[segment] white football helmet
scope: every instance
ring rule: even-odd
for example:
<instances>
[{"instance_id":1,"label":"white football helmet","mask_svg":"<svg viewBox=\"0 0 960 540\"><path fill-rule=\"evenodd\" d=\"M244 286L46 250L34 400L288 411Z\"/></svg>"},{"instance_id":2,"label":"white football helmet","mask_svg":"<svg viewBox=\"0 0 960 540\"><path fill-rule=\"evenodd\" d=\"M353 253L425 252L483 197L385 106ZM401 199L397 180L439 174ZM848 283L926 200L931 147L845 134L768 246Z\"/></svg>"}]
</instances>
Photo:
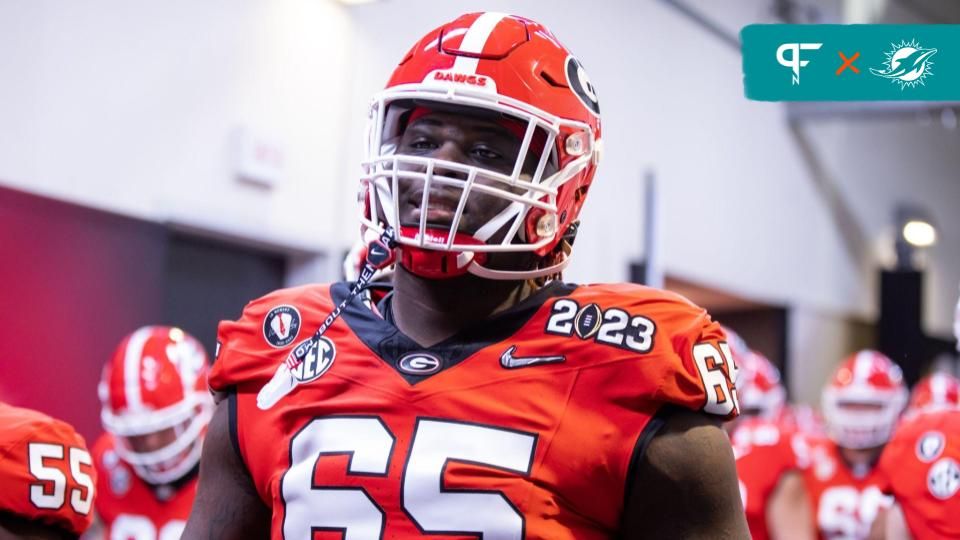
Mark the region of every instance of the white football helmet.
<instances>
[{"instance_id":1,"label":"white football helmet","mask_svg":"<svg viewBox=\"0 0 960 540\"><path fill-rule=\"evenodd\" d=\"M829 436L841 447L853 449L866 449L884 445L890 438L897 421L907 402L908 392L903 380L901 369L885 355L871 350L862 350L850 356L840 364L822 393L822 408Z\"/></svg>"}]
</instances>

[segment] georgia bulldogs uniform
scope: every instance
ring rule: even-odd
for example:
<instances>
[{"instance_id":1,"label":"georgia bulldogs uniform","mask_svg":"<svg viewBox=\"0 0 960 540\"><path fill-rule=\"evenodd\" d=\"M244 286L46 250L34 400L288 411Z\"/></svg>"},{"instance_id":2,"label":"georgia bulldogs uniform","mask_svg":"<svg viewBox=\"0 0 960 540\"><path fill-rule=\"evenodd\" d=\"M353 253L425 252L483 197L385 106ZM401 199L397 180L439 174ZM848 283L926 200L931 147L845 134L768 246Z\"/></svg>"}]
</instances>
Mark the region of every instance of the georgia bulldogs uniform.
<instances>
[{"instance_id":1,"label":"georgia bulldogs uniform","mask_svg":"<svg viewBox=\"0 0 960 540\"><path fill-rule=\"evenodd\" d=\"M273 538L370 538L451 537L584 539L609 537L619 525L632 465L661 422L658 415L672 404L729 418L737 413L737 398L731 381L736 372L721 330L706 313L678 296L634 285L576 286L553 282L523 302L452 338L427 349L417 345L391 325L389 306L382 306L383 319L354 297L293 373L300 384L274 404L258 407L258 394L295 347L310 346L310 334L348 293L348 284L319 285L279 291L249 303L239 321L220 323L220 351L209 380L213 390L228 392L235 446L264 502L273 510ZM264 322L280 306L294 306L303 317L302 331L288 347L278 347L263 335Z\"/></svg>"},{"instance_id":2,"label":"georgia bulldogs uniform","mask_svg":"<svg viewBox=\"0 0 960 540\"><path fill-rule=\"evenodd\" d=\"M179 538L190 514L198 483L197 469L203 441L214 404L207 385L208 360L201 343L178 327L146 326L132 332L121 341L104 367L98 391L101 399L101 417L106 433L99 438L94 448L95 465L99 472L97 514L104 525L107 540L174 540Z\"/></svg>"},{"instance_id":3,"label":"georgia bulldogs uniform","mask_svg":"<svg viewBox=\"0 0 960 540\"><path fill-rule=\"evenodd\" d=\"M811 465L804 476L821 538L861 540L867 538L872 523L880 507L891 502L880 491L876 463L880 451L890 438L906 403L908 396L900 368L890 359L877 351L861 350L849 356L840 363L823 390L821 398L827 436L811 450ZM847 464L841 456L841 449L848 449L861 456L860 464Z\"/></svg>"},{"instance_id":4,"label":"georgia bulldogs uniform","mask_svg":"<svg viewBox=\"0 0 960 540\"><path fill-rule=\"evenodd\" d=\"M809 458L808 444L804 435L786 428L773 421L762 418L742 419L731 436L740 486L741 496L752 538L756 540L767 540L770 536L767 526L767 504L783 475L791 470L799 470L807 466Z\"/></svg>"},{"instance_id":5,"label":"georgia bulldogs uniform","mask_svg":"<svg viewBox=\"0 0 960 540\"><path fill-rule=\"evenodd\" d=\"M92 507L97 476L84 440L73 428L66 423L33 410L16 407L0 402L0 512L11 513L26 519L52 525L76 535L83 533L92 522Z\"/></svg>"},{"instance_id":6,"label":"georgia bulldogs uniform","mask_svg":"<svg viewBox=\"0 0 960 540\"><path fill-rule=\"evenodd\" d=\"M880 479L876 467L853 471L843 460L835 443L829 440L820 440L811 446L810 465L804 472L804 478L811 503L819 539L863 540L867 538L871 525L881 507L890 503L880 490Z\"/></svg>"},{"instance_id":7,"label":"georgia bulldogs uniform","mask_svg":"<svg viewBox=\"0 0 960 540\"><path fill-rule=\"evenodd\" d=\"M96 505L97 515L103 523L107 540L175 540L179 539L189 516L196 493L198 478L197 474L190 474L179 482L157 486L151 486L135 473L132 467L120 459L115 449L115 439L109 434L104 434L97 441L93 450L96 467L99 473Z\"/></svg>"},{"instance_id":8,"label":"georgia bulldogs uniform","mask_svg":"<svg viewBox=\"0 0 960 540\"><path fill-rule=\"evenodd\" d=\"M919 413L911 420L901 425L885 449L878 466L881 487L884 492L893 495L901 507L908 527L916 540L951 538L960 538L960 440L960 409L947 410L941 409L934 412Z\"/></svg>"}]
</instances>

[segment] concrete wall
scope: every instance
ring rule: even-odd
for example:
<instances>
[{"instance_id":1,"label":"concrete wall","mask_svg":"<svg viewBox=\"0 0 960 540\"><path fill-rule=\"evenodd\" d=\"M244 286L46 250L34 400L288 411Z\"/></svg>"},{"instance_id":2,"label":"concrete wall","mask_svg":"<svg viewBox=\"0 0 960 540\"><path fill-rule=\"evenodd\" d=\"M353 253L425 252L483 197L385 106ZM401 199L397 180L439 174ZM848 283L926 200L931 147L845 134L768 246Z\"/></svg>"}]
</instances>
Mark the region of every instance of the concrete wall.
<instances>
[{"instance_id":1,"label":"concrete wall","mask_svg":"<svg viewBox=\"0 0 960 540\"><path fill-rule=\"evenodd\" d=\"M895 203L903 198L926 205L941 228L941 243L928 254L927 325L933 331L948 335L960 273L960 215L954 209L960 201L960 133L908 116L872 122L845 119L816 122L804 128L823 166L838 182L841 198L870 247L865 253L852 252L842 239L833 210L817 187L780 104L748 102L743 96L739 53L663 2L617 0L598 3L547 1L394 0L347 8L328 0L230 0L149 2L36 0L0 4L0 179L6 185L156 221L168 221L303 252L339 252L355 239L355 185L366 105L410 44L431 27L469 10L508 10L543 21L581 58L598 90L604 115L605 159L583 214L583 225L568 279L587 282L625 279L628 261L643 255L641 171L654 170L660 182L659 240L666 272L753 299L794 308L791 353L813 389L853 342L840 321L876 317L874 268L883 261ZM230 134L240 124L274 136L284 150L284 180L272 190L236 181L230 167ZM722 2L688 1L732 34L749 22L773 22L766 1ZM299 260L292 279L300 282L331 273L308 258ZM805 386L796 390L806 398L815 394Z\"/></svg>"}]
</instances>

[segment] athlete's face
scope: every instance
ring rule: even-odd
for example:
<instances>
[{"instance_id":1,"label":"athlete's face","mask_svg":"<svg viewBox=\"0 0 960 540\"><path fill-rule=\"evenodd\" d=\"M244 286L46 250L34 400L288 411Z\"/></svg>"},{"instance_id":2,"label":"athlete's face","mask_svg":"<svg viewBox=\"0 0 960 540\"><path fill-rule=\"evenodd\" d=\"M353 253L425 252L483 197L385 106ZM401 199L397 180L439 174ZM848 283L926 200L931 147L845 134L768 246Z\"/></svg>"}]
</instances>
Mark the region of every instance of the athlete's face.
<instances>
[{"instance_id":1,"label":"athlete's face","mask_svg":"<svg viewBox=\"0 0 960 540\"><path fill-rule=\"evenodd\" d=\"M125 437L125 441L128 447L133 451L139 453L150 453L161 449L175 442L177 438L177 428L173 427L142 435Z\"/></svg>"},{"instance_id":2,"label":"athlete's face","mask_svg":"<svg viewBox=\"0 0 960 540\"><path fill-rule=\"evenodd\" d=\"M443 111L431 111L414 119L404 131L398 144L397 154L427 157L487 169L506 175L512 174L523 141L514 130L508 129L503 121L495 117L474 115ZM448 228L452 222L463 192L462 188L435 183L430 186L428 208L422 209L424 182L418 179L400 179L398 183L400 223L407 226L418 226L423 212L427 212L427 224ZM467 198L458 230L470 234L499 213L509 204L507 200L473 190ZM527 152L520 178L529 179L537 168L539 152ZM474 183L493 186L521 194L525 189L486 178L480 173ZM467 173L438 166L433 175L467 180ZM424 166L406 165L406 169L424 171Z\"/></svg>"}]
</instances>

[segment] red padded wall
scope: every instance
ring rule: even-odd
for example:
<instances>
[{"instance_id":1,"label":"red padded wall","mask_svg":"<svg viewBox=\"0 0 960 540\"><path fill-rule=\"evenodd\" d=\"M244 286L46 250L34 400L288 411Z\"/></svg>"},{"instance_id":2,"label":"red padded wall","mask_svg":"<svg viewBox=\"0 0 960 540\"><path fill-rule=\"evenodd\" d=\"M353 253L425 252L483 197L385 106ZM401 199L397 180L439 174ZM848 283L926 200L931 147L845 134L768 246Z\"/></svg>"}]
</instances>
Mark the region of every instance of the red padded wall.
<instances>
[{"instance_id":1,"label":"red padded wall","mask_svg":"<svg viewBox=\"0 0 960 540\"><path fill-rule=\"evenodd\" d=\"M13 404L34 408L72 423L89 442L100 432L99 409L96 388L101 367L123 335L139 326L159 321L163 312L162 288L167 232L159 225L123 217L0 187L0 400Z\"/></svg>"}]
</instances>

